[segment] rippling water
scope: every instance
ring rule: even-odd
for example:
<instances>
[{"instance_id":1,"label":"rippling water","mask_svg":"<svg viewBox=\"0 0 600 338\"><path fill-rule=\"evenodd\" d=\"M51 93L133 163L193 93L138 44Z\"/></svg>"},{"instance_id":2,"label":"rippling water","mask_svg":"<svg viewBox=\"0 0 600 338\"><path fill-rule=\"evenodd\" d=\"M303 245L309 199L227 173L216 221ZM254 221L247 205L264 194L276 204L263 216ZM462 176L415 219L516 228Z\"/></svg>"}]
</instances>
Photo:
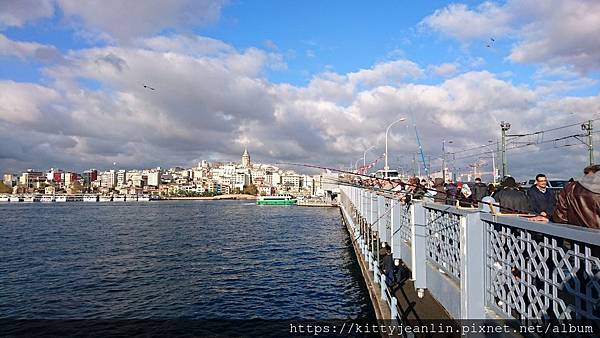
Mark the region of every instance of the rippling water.
<instances>
[{"instance_id":1,"label":"rippling water","mask_svg":"<svg viewBox=\"0 0 600 338\"><path fill-rule=\"evenodd\" d=\"M259 318L270 319L304 318L309 319L337 318L341 319L374 318L370 302L337 209L266 206L257 206L252 203L231 201L174 201L166 202L108 204L100 203L0 204L0 318L89 319L130 318L241 319Z\"/></svg>"}]
</instances>

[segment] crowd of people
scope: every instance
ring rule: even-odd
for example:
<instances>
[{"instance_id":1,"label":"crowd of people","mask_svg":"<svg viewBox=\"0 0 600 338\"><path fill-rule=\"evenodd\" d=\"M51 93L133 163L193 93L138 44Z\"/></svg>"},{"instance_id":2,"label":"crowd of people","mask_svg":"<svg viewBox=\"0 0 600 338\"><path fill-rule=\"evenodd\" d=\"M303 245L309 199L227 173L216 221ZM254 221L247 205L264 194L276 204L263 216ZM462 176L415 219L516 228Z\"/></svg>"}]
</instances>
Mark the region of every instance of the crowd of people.
<instances>
[{"instance_id":1,"label":"crowd of people","mask_svg":"<svg viewBox=\"0 0 600 338\"><path fill-rule=\"evenodd\" d=\"M421 200L468 208L480 208L485 212L497 212L505 214L518 214L530 216L529 220L545 222L567 223L596 229L600 229L600 164L588 166L584 168L582 177L570 179L568 184L558 193L554 190L548 188L548 181L545 174L537 174L534 185L527 189L519 185L513 177L505 176L499 185L483 183L480 178L476 178L474 183L453 182L451 179L446 182L441 178L429 180L412 177L406 182L395 182L391 180L373 178L365 179L356 177L354 183L362 186L378 188L383 190L401 194L403 200L408 203L412 199Z\"/></svg>"},{"instance_id":2,"label":"crowd of people","mask_svg":"<svg viewBox=\"0 0 600 338\"><path fill-rule=\"evenodd\" d=\"M445 182L440 177L432 181L420 180L414 177L409 180L405 190L410 193L412 199L421 199L427 201L469 208L476 208L481 207L482 211L490 212L495 211L505 214L522 214L529 215L531 220L544 222L548 221L578 225L590 228L600 229L600 165L590 165L584 169L584 176L577 179L571 179L567 185L558 193L548 188L548 181L546 175L538 174L535 179L535 184L528 189L521 187L513 177L505 177L497 188L494 184L485 184L478 177L473 185L449 180Z\"/></svg>"}]
</instances>

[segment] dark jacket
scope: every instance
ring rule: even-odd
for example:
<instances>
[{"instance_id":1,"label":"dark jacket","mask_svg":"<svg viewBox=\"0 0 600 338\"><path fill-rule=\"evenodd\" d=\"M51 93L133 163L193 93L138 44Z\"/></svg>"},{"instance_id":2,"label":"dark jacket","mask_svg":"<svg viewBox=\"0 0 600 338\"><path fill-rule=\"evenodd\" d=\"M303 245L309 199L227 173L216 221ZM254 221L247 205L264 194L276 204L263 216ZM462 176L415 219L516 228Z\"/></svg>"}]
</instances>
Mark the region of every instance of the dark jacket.
<instances>
[{"instance_id":1,"label":"dark jacket","mask_svg":"<svg viewBox=\"0 0 600 338\"><path fill-rule=\"evenodd\" d=\"M551 217L554 211L555 201L555 195L550 189L546 189L545 193L541 192L535 185L529 189L527 193L532 212L536 214L546 213L547 217Z\"/></svg>"},{"instance_id":2,"label":"dark jacket","mask_svg":"<svg viewBox=\"0 0 600 338\"><path fill-rule=\"evenodd\" d=\"M488 195L488 188L486 184L482 183L476 183L472 189L473 195L472 195L474 200L477 201L481 201L484 197Z\"/></svg>"},{"instance_id":3,"label":"dark jacket","mask_svg":"<svg viewBox=\"0 0 600 338\"><path fill-rule=\"evenodd\" d=\"M436 203L440 203L444 204L446 201L446 193L443 184L444 183L442 179L438 178L436 178L434 182L434 189L436 190L436 194L434 197L434 202Z\"/></svg>"},{"instance_id":4,"label":"dark jacket","mask_svg":"<svg viewBox=\"0 0 600 338\"><path fill-rule=\"evenodd\" d=\"M553 221L559 223L568 223L582 226L590 228L600 229L600 171L593 175L585 177L578 182L573 182L569 184L560 192L553 216Z\"/></svg>"},{"instance_id":5,"label":"dark jacket","mask_svg":"<svg viewBox=\"0 0 600 338\"><path fill-rule=\"evenodd\" d=\"M459 206L462 207L472 207L473 203L473 199L472 201L473 196L472 194L467 197L461 192L458 193Z\"/></svg>"},{"instance_id":6,"label":"dark jacket","mask_svg":"<svg viewBox=\"0 0 600 338\"><path fill-rule=\"evenodd\" d=\"M446 187L446 204L451 205L455 205L456 203L456 199L458 192L457 186L452 183L449 183Z\"/></svg>"},{"instance_id":7,"label":"dark jacket","mask_svg":"<svg viewBox=\"0 0 600 338\"><path fill-rule=\"evenodd\" d=\"M530 211L530 207L528 199L526 193L518 188L514 187L503 187L494 193L493 197L500 206L500 211L504 213L526 213Z\"/></svg>"}]
</instances>

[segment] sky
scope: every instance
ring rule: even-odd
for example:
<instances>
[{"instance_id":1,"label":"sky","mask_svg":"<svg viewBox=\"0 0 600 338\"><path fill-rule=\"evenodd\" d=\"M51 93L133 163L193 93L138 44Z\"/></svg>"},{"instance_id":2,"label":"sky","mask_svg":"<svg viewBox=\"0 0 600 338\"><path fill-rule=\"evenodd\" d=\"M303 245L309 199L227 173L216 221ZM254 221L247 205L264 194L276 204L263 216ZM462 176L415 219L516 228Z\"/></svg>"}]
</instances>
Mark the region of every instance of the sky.
<instances>
[{"instance_id":1,"label":"sky","mask_svg":"<svg viewBox=\"0 0 600 338\"><path fill-rule=\"evenodd\" d=\"M482 173L491 172L492 162L499 163L497 149L501 120L512 124L508 133L528 136L509 138L507 156L509 174L525 179L541 172L553 178L577 177L589 160L580 124L592 119L600 132L600 2L592 0L549 1L378 1L337 1L149 0L145 1L89 0L0 0L0 172L19 172L32 167L43 171L51 167L79 171L87 168L124 169L197 165L200 160L238 161L246 145L254 162L270 163L297 162L340 168L361 163L365 149L367 161L373 161L384 152L386 126L402 117L407 119L390 128L388 143L390 167L408 171L424 171L416 137L417 130L426 164L433 170L441 169L444 147L449 165L465 172L477 167ZM594 134L595 159L600 159L600 134Z\"/></svg>"}]
</instances>

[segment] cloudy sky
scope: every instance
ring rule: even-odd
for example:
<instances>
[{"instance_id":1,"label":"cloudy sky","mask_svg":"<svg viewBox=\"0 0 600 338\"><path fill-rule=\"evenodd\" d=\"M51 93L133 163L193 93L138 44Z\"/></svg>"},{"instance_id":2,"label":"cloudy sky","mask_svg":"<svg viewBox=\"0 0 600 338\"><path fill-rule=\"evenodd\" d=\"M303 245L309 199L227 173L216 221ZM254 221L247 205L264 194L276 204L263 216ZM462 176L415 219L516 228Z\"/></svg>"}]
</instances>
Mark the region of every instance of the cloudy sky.
<instances>
[{"instance_id":1,"label":"cloudy sky","mask_svg":"<svg viewBox=\"0 0 600 338\"><path fill-rule=\"evenodd\" d=\"M530 0L493 2L393 1L368 2L329 1L157 0L135 1L101 0L0 0L0 172L56 167L72 170L112 168L115 161L120 168L191 166L201 160L238 160L246 144L254 161L267 162L293 161L336 167L354 165L368 147L376 146L366 154L371 161L384 151L386 125L404 116L408 120L392 127L389 138L390 166L410 170L417 148L415 125L419 133L426 160L434 170L441 167L443 139L456 167L466 171L477 162L482 171L491 171L491 150L500 137L500 120L512 123L511 134L533 134L510 141L508 154L509 172L523 178L543 171L561 179L579 175L588 158L587 147L572 135L582 134L580 123L593 118L600 132L600 1L591 0L549 1ZM595 134L595 148L600 150L600 134Z\"/></svg>"}]
</instances>

